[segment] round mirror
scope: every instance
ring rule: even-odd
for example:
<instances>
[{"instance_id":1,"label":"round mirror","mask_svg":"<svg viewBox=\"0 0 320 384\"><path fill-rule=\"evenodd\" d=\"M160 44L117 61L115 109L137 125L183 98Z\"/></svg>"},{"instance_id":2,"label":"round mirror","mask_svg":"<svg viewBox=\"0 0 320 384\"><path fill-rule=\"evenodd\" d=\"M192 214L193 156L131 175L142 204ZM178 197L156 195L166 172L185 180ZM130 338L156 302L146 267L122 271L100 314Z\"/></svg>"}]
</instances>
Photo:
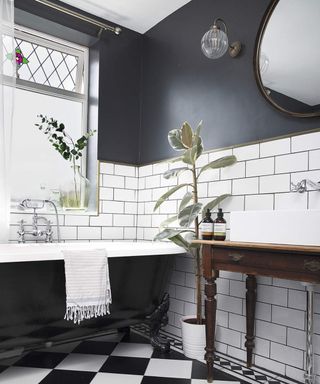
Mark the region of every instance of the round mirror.
<instances>
[{"instance_id":1,"label":"round mirror","mask_svg":"<svg viewBox=\"0 0 320 384\"><path fill-rule=\"evenodd\" d=\"M320 116L320 51L319 47L320 25L320 0L274 0L267 11L261 25L257 40L255 58L255 72L258 85L264 97L276 108L293 116L304 117Z\"/></svg>"}]
</instances>

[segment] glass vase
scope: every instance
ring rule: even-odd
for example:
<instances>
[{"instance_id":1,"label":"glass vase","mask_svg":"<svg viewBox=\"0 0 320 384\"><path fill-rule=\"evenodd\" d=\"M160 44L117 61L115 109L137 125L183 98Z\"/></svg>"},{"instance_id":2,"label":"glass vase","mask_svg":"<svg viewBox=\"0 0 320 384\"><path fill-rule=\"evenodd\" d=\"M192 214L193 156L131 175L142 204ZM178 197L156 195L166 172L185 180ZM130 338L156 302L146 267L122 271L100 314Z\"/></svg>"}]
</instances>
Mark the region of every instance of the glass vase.
<instances>
[{"instance_id":1,"label":"glass vase","mask_svg":"<svg viewBox=\"0 0 320 384\"><path fill-rule=\"evenodd\" d=\"M70 180L64 185L60 187L60 201L61 207L65 210L87 210L89 201L90 183L88 179L82 175L80 170L80 166L76 165L77 166L71 166L72 170L72 176Z\"/></svg>"}]
</instances>

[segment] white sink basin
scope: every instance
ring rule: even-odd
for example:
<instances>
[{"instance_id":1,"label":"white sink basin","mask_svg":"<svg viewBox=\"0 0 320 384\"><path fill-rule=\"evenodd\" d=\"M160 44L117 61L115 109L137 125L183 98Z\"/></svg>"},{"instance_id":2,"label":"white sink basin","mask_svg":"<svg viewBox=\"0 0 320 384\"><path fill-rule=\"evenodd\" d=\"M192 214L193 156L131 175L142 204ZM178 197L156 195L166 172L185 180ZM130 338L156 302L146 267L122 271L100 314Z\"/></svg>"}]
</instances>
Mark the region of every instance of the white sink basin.
<instances>
[{"instance_id":1,"label":"white sink basin","mask_svg":"<svg viewBox=\"0 0 320 384\"><path fill-rule=\"evenodd\" d=\"M320 210L300 210L298 211L254 211L232 212L230 220L230 240L234 241L272 243L299 245L313 245L320 246Z\"/></svg>"}]
</instances>

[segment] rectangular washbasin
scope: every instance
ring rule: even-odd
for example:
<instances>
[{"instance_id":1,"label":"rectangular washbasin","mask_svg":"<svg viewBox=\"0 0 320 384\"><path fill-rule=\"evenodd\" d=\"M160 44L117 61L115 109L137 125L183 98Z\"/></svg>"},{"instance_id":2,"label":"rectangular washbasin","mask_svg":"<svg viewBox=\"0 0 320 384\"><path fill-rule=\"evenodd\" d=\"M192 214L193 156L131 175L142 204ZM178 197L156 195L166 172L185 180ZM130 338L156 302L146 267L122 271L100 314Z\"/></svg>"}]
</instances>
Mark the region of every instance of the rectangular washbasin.
<instances>
[{"instance_id":1,"label":"rectangular washbasin","mask_svg":"<svg viewBox=\"0 0 320 384\"><path fill-rule=\"evenodd\" d=\"M254 242L299 245L307 245L320 246L320 210L306 210L284 211L248 211L232 212L230 219L230 241Z\"/></svg>"}]
</instances>

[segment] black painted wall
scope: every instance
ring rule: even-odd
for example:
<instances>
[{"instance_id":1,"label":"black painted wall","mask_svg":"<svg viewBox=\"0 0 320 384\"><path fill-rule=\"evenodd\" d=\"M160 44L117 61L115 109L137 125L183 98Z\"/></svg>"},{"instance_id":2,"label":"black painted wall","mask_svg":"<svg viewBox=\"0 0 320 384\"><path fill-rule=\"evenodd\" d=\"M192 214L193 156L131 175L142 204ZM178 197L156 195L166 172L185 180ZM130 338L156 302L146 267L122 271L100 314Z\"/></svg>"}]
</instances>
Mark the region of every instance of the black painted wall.
<instances>
[{"instance_id":1,"label":"black painted wall","mask_svg":"<svg viewBox=\"0 0 320 384\"><path fill-rule=\"evenodd\" d=\"M88 46L95 51L95 58L99 57L99 92L90 95L92 106L98 105L98 119L88 118L90 122L95 121L99 131L98 146L98 159L133 164L144 164L176 155L169 147L167 141L167 131L180 126L186 119L194 126L202 119L204 123L203 136L206 149L213 149L298 132L320 127L320 118L307 119L290 117L274 109L261 95L254 78L253 59L255 41L259 25L271 0L193 0L157 25L143 36L125 28L119 37L106 32L97 40L97 29L70 16L59 13L31 0L14 0L19 21L32 28ZM201 53L200 39L212 24L214 17L223 17L228 25L230 40L239 40L245 45L240 57L233 59L226 55L218 60L209 60ZM91 108L92 114L97 108Z\"/></svg>"},{"instance_id":2,"label":"black painted wall","mask_svg":"<svg viewBox=\"0 0 320 384\"><path fill-rule=\"evenodd\" d=\"M140 142L140 163L146 163L167 158L175 154L169 147L167 141L167 134L170 129L178 128L185 119L194 125L203 120L203 136L206 149L212 149L259 140L320 127L320 118L293 118L274 109L261 95L255 81L253 67L253 59L255 40L262 17L269 4L269 0L194 0L161 22L147 33L144 38L142 102L142 118ZM203 35L209 28L215 17L223 17L228 26L230 41L239 40L246 45L240 57L233 59L227 55L218 60L209 60L201 53L200 42Z\"/></svg>"}]
</instances>

